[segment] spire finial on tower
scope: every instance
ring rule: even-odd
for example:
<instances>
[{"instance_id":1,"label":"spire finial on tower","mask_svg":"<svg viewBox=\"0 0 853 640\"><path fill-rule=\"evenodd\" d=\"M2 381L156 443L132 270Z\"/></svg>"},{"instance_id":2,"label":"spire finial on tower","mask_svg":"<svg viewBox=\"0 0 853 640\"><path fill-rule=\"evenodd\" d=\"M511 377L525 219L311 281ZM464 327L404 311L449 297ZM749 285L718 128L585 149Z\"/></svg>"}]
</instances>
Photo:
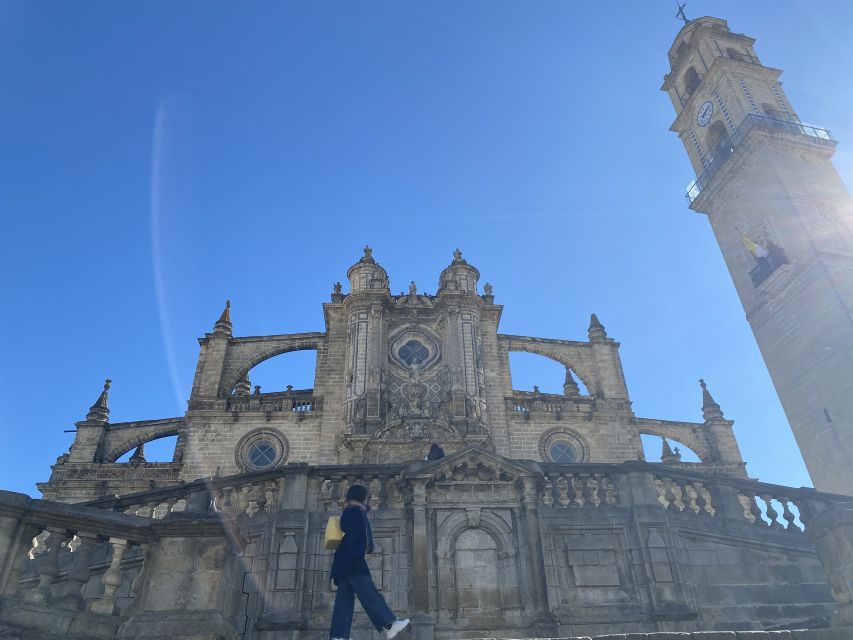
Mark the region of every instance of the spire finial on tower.
<instances>
[{"instance_id":1,"label":"spire finial on tower","mask_svg":"<svg viewBox=\"0 0 853 640\"><path fill-rule=\"evenodd\" d=\"M232 325L230 317L230 305L231 307L230 299L227 299L225 306L219 318L214 326L214 335L226 335L231 336L232 332Z\"/></svg>"},{"instance_id":2,"label":"spire finial on tower","mask_svg":"<svg viewBox=\"0 0 853 640\"><path fill-rule=\"evenodd\" d=\"M591 316L588 332L589 340L594 342L597 341L603 341L607 339L607 334L605 328L598 319L596 314L594 312Z\"/></svg>"},{"instance_id":3,"label":"spire finial on tower","mask_svg":"<svg viewBox=\"0 0 853 640\"><path fill-rule=\"evenodd\" d=\"M86 417L87 421L108 422L109 414L108 394L111 384L111 380L106 378L103 389L95 403L91 406Z\"/></svg>"},{"instance_id":4,"label":"spire finial on tower","mask_svg":"<svg viewBox=\"0 0 853 640\"><path fill-rule=\"evenodd\" d=\"M685 25L688 24L689 20L684 12L687 2L681 3L677 2L678 9L676 17L683 21Z\"/></svg>"},{"instance_id":5,"label":"spire finial on tower","mask_svg":"<svg viewBox=\"0 0 853 640\"><path fill-rule=\"evenodd\" d=\"M460 249L456 248L453 252L453 262L456 263L462 261L462 253Z\"/></svg>"},{"instance_id":6,"label":"spire finial on tower","mask_svg":"<svg viewBox=\"0 0 853 640\"><path fill-rule=\"evenodd\" d=\"M703 401L702 410L704 422L723 420L724 418L723 414L719 405L713 398L708 390L704 379L699 380L702 389Z\"/></svg>"}]
</instances>

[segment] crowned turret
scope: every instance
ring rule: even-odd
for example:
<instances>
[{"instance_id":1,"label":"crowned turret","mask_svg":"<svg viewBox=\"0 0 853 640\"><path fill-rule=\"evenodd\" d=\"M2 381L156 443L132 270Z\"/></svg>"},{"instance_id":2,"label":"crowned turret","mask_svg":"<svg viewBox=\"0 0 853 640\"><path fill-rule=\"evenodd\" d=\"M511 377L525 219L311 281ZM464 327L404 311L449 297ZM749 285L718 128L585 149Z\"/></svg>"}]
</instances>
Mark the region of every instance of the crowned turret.
<instances>
[{"instance_id":1,"label":"crowned turret","mask_svg":"<svg viewBox=\"0 0 853 640\"><path fill-rule=\"evenodd\" d=\"M365 246L363 256L358 262L351 266L347 272L347 276L350 283L350 293L354 293L367 290L387 290L389 285L389 280L386 272L383 267L376 262L372 255L372 250L370 246Z\"/></svg>"},{"instance_id":2,"label":"crowned turret","mask_svg":"<svg viewBox=\"0 0 853 640\"><path fill-rule=\"evenodd\" d=\"M453 253L453 260L451 264L441 272L439 283L439 292L446 291L460 291L475 294L477 293L477 284L480 277L479 271L474 267L470 265L462 257L462 252L457 248Z\"/></svg>"}]
</instances>

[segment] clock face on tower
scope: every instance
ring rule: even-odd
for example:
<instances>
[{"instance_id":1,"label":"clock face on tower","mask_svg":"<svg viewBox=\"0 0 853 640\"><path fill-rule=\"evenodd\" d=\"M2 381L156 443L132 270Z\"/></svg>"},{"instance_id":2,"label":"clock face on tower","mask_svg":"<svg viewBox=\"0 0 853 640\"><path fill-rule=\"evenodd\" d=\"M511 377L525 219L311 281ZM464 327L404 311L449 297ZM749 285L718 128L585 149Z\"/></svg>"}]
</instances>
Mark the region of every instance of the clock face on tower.
<instances>
[{"instance_id":1,"label":"clock face on tower","mask_svg":"<svg viewBox=\"0 0 853 640\"><path fill-rule=\"evenodd\" d=\"M699 108L697 115L697 122L698 126L703 127L707 125L711 118L713 114L713 104L709 101L705 101Z\"/></svg>"}]
</instances>

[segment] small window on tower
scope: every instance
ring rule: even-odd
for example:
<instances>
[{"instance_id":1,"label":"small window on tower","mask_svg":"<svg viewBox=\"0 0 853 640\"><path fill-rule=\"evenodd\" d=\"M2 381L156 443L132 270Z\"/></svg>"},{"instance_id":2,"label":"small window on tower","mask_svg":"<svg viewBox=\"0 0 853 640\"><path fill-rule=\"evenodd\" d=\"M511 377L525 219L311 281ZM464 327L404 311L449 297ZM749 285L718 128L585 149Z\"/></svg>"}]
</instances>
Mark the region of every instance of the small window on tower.
<instances>
[{"instance_id":1,"label":"small window on tower","mask_svg":"<svg viewBox=\"0 0 853 640\"><path fill-rule=\"evenodd\" d=\"M701 78L695 68L691 66L686 72L684 78L685 91L690 96L698 87L701 82Z\"/></svg>"},{"instance_id":2,"label":"small window on tower","mask_svg":"<svg viewBox=\"0 0 853 640\"><path fill-rule=\"evenodd\" d=\"M429 351L423 344L416 340L408 340L399 350L398 354L401 360L402 360L408 365L425 363L429 355Z\"/></svg>"}]
</instances>

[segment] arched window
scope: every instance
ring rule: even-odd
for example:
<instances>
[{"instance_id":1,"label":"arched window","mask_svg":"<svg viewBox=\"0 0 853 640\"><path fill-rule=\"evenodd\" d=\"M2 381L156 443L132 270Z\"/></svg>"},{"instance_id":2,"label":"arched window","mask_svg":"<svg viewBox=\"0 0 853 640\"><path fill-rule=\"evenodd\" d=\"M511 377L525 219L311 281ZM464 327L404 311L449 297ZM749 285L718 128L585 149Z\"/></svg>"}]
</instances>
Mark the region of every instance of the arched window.
<instances>
[{"instance_id":1,"label":"arched window","mask_svg":"<svg viewBox=\"0 0 853 640\"><path fill-rule=\"evenodd\" d=\"M694 67L691 66L685 73L684 80L685 91L689 96L696 90L701 82L701 78Z\"/></svg>"},{"instance_id":2,"label":"arched window","mask_svg":"<svg viewBox=\"0 0 853 640\"><path fill-rule=\"evenodd\" d=\"M728 132L725 126L721 120L716 120L709 128L707 135L707 147L711 156L716 156L720 150L727 141L728 137Z\"/></svg>"}]
</instances>

